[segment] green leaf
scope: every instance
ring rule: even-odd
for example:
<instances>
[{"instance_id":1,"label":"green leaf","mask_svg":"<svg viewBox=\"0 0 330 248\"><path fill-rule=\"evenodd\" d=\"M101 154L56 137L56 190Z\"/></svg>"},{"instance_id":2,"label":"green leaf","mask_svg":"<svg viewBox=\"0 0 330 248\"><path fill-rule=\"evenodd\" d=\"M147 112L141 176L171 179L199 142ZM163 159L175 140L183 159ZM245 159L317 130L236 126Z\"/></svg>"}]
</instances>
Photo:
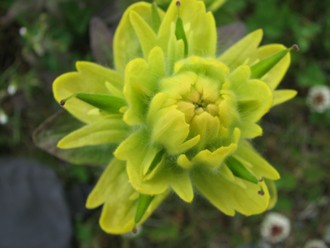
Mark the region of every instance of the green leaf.
<instances>
[{"instance_id":1,"label":"green leaf","mask_svg":"<svg viewBox=\"0 0 330 248\"><path fill-rule=\"evenodd\" d=\"M146 175L147 175L152 172L155 167L159 164L163 157L164 153L163 149L162 151L161 149L154 158L147 171Z\"/></svg>"},{"instance_id":2,"label":"green leaf","mask_svg":"<svg viewBox=\"0 0 330 248\"><path fill-rule=\"evenodd\" d=\"M253 183L258 184L258 179L237 159L234 157L232 156L228 158L227 157L226 164L235 176Z\"/></svg>"},{"instance_id":3,"label":"green leaf","mask_svg":"<svg viewBox=\"0 0 330 248\"><path fill-rule=\"evenodd\" d=\"M255 64L251 67L251 78L260 78L266 74L269 71L283 58L286 56L289 51L290 53L291 48L287 49L285 49L278 52L262 60Z\"/></svg>"},{"instance_id":4,"label":"green leaf","mask_svg":"<svg viewBox=\"0 0 330 248\"><path fill-rule=\"evenodd\" d=\"M34 143L40 148L45 151L57 157L70 163L76 164L87 165L103 165L108 163L112 157L112 153L117 145L110 144L85 147L72 149L68 149L64 150L57 147L57 144L60 139L78 128L82 127L83 123L80 122L72 116L64 111L60 111L49 118L44 122L34 131L33 136Z\"/></svg>"},{"instance_id":5,"label":"green leaf","mask_svg":"<svg viewBox=\"0 0 330 248\"><path fill-rule=\"evenodd\" d=\"M175 33L177 39L180 40L180 39L183 40L184 44L184 53L186 57L188 54L188 42L185 33L182 19L179 17L178 17L176 22L176 26Z\"/></svg>"},{"instance_id":6,"label":"green leaf","mask_svg":"<svg viewBox=\"0 0 330 248\"><path fill-rule=\"evenodd\" d=\"M110 95L100 94L79 93L75 95L75 97L101 110L112 113L119 113L119 109L124 106L126 105L126 103L124 99Z\"/></svg>"},{"instance_id":7,"label":"green leaf","mask_svg":"<svg viewBox=\"0 0 330 248\"><path fill-rule=\"evenodd\" d=\"M149 206L152 201L154 197L155 196L151 195L140 194L138 199L137 206L137 210L135 216L135 222L136 224L139 223Z\"/></svg>"}]
</instances>

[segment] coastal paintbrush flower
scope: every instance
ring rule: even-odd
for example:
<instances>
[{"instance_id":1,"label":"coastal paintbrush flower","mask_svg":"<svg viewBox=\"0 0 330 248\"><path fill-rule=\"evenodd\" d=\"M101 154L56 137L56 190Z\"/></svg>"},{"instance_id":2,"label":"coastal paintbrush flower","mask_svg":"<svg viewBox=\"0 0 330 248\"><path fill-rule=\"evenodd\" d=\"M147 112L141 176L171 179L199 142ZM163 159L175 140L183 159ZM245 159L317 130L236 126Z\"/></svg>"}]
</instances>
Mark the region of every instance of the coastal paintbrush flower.
<instances>
[{"instance_id":1,"label":"coastal paintbrush flower","mask_svg":"<svg viewBox=\"0 0 330 248\"><path fill-rule=\"evenodd\" d=\"M278 44L259 46L262 38L262 31L258 30L249 34L218 57L215 53L217 39L215 22L212 13L206 11L204 2L195 0L172 1L166 12L149 3L139 2L129 7L124 14L114 35L114 70L89 62L76 62L77 71L64 74L57 78L53 85L55 99L69 112L84 123L83 127L69 134L59 141L58 147L65 149L112 143L118 146L113 153L109 151L109 164L88 198L86 205L90 209L103 205L100 224L105 231L116 234L129 232L146 220L169 193L173 192L185 202L192 202L195 192L199 192L224 214L233 215L237 212L247 215L259 214L274 205L276 193L272 181L279 179L279 174L251 145L250 140L263 134L258 122L271 108L294 97L295 90L276 90L290 63L290 49Z\"/></svg>"}]
</instances>

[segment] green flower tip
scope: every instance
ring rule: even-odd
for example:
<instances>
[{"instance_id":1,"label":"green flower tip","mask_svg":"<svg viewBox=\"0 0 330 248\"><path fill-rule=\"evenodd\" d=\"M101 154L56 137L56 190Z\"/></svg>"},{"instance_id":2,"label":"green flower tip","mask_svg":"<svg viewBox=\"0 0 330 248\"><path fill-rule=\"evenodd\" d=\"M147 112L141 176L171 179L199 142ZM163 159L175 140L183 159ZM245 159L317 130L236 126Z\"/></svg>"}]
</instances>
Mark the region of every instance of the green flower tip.
<instances>
[{"instance_id":1,"label":"green flower tip","mask_svg":"<svg viewBox=\"0 0 330 248\"><path fill-rule=\"evenodd\" d=\"M294 97L296 91L276 89L290 65L290 51L296 47L288 48L278 44L259 46L262 36L262 30L258 30L247 35L222 54L216 56L216 30L214 17L206 10L203 1L187 0L174 0L165 12L153 4L139 2L130 6L124 14L114 37L114 70L93 63L77 62L77 71L64 74L56 79L53 86L55 99L69 112L85 123L83 127L65 136L57 145L64 149L112 143L117 145L117 149L109 157L111 161L88 198L86 206L92 208L103 205L100 225L107 232L117 234L129 232L146 220L171 191L186 202L192 202L196 190L222 212L228 215L234 215L236 211L246 215L258 214L273 206L276 200L276 191L273 186L273 181L279 179L279 174L251 145L250 140L263 134L259 121L271 108Z\"/></svg>"}]
</instances>

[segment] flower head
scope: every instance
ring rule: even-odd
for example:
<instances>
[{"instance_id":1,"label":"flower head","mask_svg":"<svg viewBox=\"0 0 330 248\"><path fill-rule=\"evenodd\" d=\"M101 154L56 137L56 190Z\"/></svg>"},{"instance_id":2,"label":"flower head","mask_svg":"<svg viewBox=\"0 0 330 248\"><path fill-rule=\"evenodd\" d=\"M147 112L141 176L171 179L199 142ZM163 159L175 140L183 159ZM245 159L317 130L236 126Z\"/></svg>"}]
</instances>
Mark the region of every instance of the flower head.
<instances>
[{"instance_id":1,"label":"flower head","mask_svg":"<svg viewBox=\"0 0 330 248\"><path fill-rule=\"evenodd\" d=\"M315 86L311 88L310 87L307 98L307 104L310 106L311 110L317 112L322 113L326 111L328 109L330 109L330 89L326 86Z\"/></svg>"},{"instance_id":2,"label":"flower head","mask_svg":"<svg viewBox=\"0 0 330 248\"><path fill-rule=\"evenodd\" d=\"M277 213L268 213L263 221L261 225L261 234L264 240L271 243L278 243L286 239L288 236L290 232L290 223L289 219L285 216L281 214Z\"/></svg>"},{"instance_id":3,"label":"flower head","mask_svg":"<svg viewBox=\"0 0 330 248\"><path fill-rule=\"evenodd\" d=\"M296 92L291 90L275 90L290 64L290 50L281 45L268 45L259 47L263 31L258 30L248 35L219 56L216 56L216 28L213 15L206 11L203 1L184 0L172 1L166 13L152 4L140 2L129 7L123 16L114 37L114 70L89 62L77 62L77 71L64 74L55 80L53 87L55 99L74 116L84 122L85 126L67 135L57 145L64 149L109 143L118 145L110 162L87 200L87 207L92 208L103 205L100 225L108 232L118 234L128 232L145 221L148 217L170 192L175 192L183 201L192 202L195 190L199 192L221 211L228 215L234 215L236 211L246 215L261 213L270 207L275 201L272 181L279 178L278 172L254 150L249 140L263 133L257 121L273 107L293 97ZM109 161L113 155L109 150Z\"/></svg>"},{"instance_id":4,"label":"flower head","mask_svg":"<svg viewBox=\"0 0 330 248\"><path fill-rule=\"evenodd\" d=\"M4 111L4 109L3 111L0 107L0 124L3 125L7 124L8 120L8 116L7 115Z\"/></svg>"},{"instance_id":5,"label":"flower head","mask_svg":"<svg viewBox=\"0 0 330 248\"><path fill-rule=\"evenodd\" d=\"M322 240L310 240L305 244L304 248L326 248L328 247L324 241Z\"/></svg>"}]
</instances>

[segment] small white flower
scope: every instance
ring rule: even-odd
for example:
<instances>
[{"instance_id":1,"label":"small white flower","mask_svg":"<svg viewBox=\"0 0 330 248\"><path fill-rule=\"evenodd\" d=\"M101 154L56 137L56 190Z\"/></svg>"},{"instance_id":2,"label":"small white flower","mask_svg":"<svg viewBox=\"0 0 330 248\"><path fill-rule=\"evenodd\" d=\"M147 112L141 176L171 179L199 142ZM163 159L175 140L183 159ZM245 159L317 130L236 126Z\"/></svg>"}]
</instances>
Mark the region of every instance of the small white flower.
<instances>
[{"instance_id":1,"label":"small white flower","mask_svg":"<svg viewBox=\"0 0 330 248\"><path fill-rule=\"evenodd\" d=\"M324 241L320 240L312 240L308 241L305 245L304 248L328 248L328 247L325 243Z\"/></svg>"},{"instance_id":2,"label":"small white flower","mask_svg":"<svg viewBox=\"0 0 330 248\"><path fill-rule=\"evenodd\" d=\"M8 94L10 95L14 95L17 91L17 86L14 84L10 84L7 89Z\"/></svg>"},{"instance_id":3,"label":"small white flower","mask_svg":"<svg viewBox=\"0 0 330 248\"><path fill-rule=\"evenodd\" d=\"M267 214L261 225L261 235L264 240L271 243L277 243L282 241L287 238L290 232L290 223L289 219L285 216L281 214L277 213L270 213L268 214Z\"/></svg>"},{"instance_id":4,"label":"small white flower","mask_svg":"<svg viewBox=\"0 0 330 248\"><path fill-rule=\"evenodd\" d=\"M330 91L329 87L325 86L313 86L315 87L311 87L308 93L307 98L307 104L310 106L311 110L320 113L322 113L328 109L330 109Z\"/></svg>"},{"instance_id":5,"label":"small white flower","mask_svg":"<svg viewBox=\"0 0 330 248\"><path fill-rule=\"evenodd\" d=\"M5 125L8 121L8 117L4 111L0 109L0 123L1 125Z\"/></svg>"},{"instance_id":6,"label":"small white flower","mask_svg":"<svg viewBox=\"0 0 330 248\"><path fill-rule=\"evenodd\" d=\"M22 27L19 29L19 33L23 38L25 36L27 32L27 28L26 27Z\"/></svg>"}]
</instances>

